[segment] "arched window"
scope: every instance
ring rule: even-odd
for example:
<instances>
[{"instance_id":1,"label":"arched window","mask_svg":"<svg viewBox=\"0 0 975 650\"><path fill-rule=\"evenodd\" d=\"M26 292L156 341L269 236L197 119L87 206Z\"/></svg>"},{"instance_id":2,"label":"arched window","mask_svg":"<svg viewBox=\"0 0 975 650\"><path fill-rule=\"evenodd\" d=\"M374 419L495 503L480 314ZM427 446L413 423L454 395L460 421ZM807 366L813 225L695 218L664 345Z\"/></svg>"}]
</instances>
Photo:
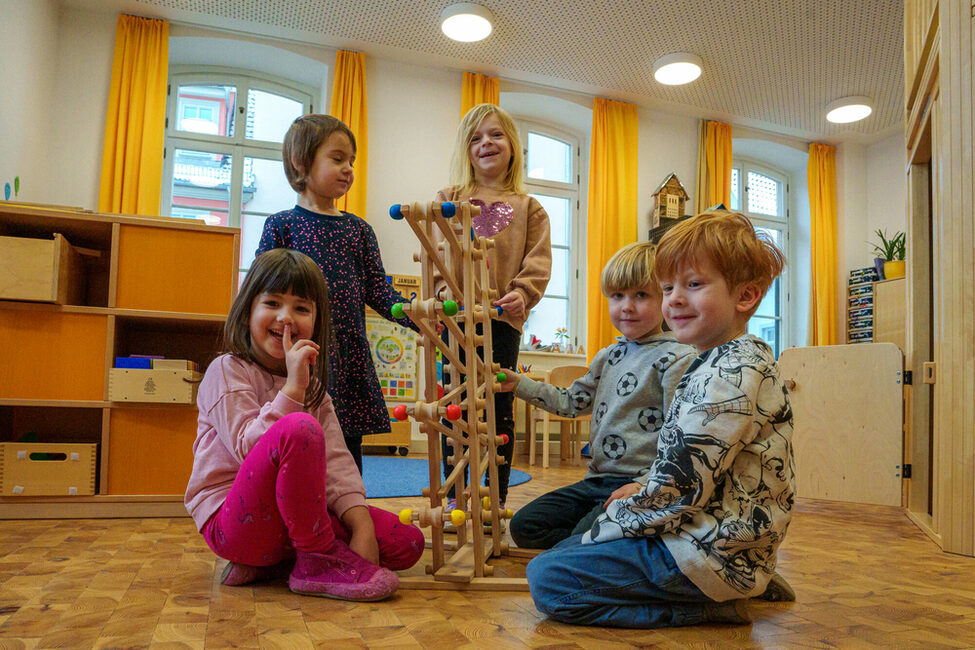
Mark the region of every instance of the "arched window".
<instances>
[{"instance_id":1,"label":"arched window","mask_svg":"<svg viewBox=\"0 0 975 650\"><path fill-rule=\"evenodd\" d=\"M571 338L563 342L577 344L583 316L570 306L581 304L578 269L584 260L578 246L573 246L573 242L578 240L579 189L580 175L579 167L580 149L577 137L554 127L518 119L520 135L524 149L527 192L542 204L548 214L551 228L552 262L551 278L541 301L533 308L523 331L523 343L530 343L534 335L546 345L560 341L555 332L563 328Z\"/></svg>"},{"instance_id":2,"label":"arched window","mask_svg":"<svg viewBox=\"0 0 975 650\"><path fill-rule=\"evenodd\" d=\"M787 251L789 235L789 204L788 195L790 183L786 174L746 159L733 162L731 189L731 209L743 212L752 222L756 230L768 236L783 252ZM785 321L789 297L784 273L774 281L748 324L748 332L768 341L776 356L790 343L785 340L787 331Z\"/></svg>"},{"instance_id":3,"label":"arched window","mask_svg":"<svg viewBox=\"0 0 975 650\"><path fill-rule=\"evenodd\" d=\"M171 71L168 95L161 213L166 216L198 219L214 225L241 227L240 276L250 267L267 215L294 205L297 195L287 182L282 168L281 147L284 135L294 119L312 110L311 91L293 82L249 72L224 68L174 67Z\"/></svg>"}]
</instances>

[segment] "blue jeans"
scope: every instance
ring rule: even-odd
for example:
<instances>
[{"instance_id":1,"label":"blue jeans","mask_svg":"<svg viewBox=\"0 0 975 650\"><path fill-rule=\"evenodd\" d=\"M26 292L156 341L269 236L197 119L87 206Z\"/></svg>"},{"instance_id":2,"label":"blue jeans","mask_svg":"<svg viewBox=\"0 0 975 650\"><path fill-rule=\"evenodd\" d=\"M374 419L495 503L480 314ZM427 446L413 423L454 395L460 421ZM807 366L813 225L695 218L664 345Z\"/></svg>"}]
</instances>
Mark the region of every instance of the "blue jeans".
<instances>
[{"instance_id":1,"label":"blue jeans","mask_svg":"<svg viewBox=\"0 0 975 650\"><path fill-rule=\"evenodd\" d=\"M510 524L511 536L520 548L548 549L574 534L581 534L589 530L598 515L603 512L602 504L616 489L634 481L633 477L590 477L542 495L517 510Z\"/></svg>"},{"instance_id":2,"label":"blue jeans","mask_svg":"<svg viewBox=\"0 0 975 650\"><path fill-rule=\"evenodd\" d=\"M574 535L533 559L527 566L527 577L531 594L538 609L549 617L562 622L583 625L636 628L654 628L697 624L711 621L723 623L729 611L734 611L734 602L718 603L705 596L679 569L673 557L660 538L629 538L596 544L581 544L581 535Z\"/></svg>"}]
</instances>

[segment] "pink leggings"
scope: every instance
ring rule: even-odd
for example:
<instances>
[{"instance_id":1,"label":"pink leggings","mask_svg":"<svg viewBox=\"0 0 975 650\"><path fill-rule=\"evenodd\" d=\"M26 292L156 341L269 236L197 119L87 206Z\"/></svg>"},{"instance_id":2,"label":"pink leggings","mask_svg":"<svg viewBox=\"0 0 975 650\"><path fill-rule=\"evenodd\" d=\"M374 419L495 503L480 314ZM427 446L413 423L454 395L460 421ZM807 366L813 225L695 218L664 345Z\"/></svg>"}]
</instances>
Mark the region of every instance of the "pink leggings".
<instances>
[{"instance_id":1,"label":"pink leggings","mask_svg":"<svg viewBox=\"0 0 975 650\"><path fill-rule=\"evenodd\" d=\"M336 538L348 543L351 533L326 504L326 466L324 433L319 423L307 413L295 413L284 417L271 426L244 460L223 505L205 524L202 533L207 544L218 556L233 562L257 566L270 566L295 555L295 550L327 553ZM369 506L377 538L381 565L394 570L408 569L420 559L424 546L423 534L415 525L404 526L393 513Z\"/></svg>"}]
</instances>

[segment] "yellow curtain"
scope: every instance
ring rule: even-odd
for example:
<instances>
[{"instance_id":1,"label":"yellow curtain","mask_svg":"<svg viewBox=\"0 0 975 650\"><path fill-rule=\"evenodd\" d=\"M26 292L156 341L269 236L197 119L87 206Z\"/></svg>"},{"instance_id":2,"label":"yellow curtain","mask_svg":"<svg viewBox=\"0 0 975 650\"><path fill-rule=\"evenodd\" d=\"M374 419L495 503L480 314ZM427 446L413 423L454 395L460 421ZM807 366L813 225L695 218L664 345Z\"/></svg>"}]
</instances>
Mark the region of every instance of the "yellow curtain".
<instances>
[{"instance_id":1,"label":"yellow curtain","mask_svg":"<svg viewBox=\"0 0 975 650\"><path fill-rule=\"evenodd\" d=\"M835 146L810 143L807 176L811 218L811 240L813 345L837 345L837 314L836 295L837 289L836 188Z\"/></svg>"},{"instance_id":2,"label":"yellow curtain","mask_svg":"<svg viewBox=\"0 0 975 650\"><path fill-rule=\"evenodd\" d=\"M608 317L608 302L600 290L600 274L606 262L622 246L637 240L638 114L636 105L596 98L594 102L590 158L587 228L587 353L590 359L600 349L611 343L617 334Z\"/></svg>"},{"instance_id":3,"label":"yellow curtain","mask_svg":"<svg viewBox=\"0 0 975 650\"><path fill-rule=\"evenodd\" d=\"M463 72L461 118L473 107L482 103L490 103L498 106L500 101L499 79L475 73Z\"/></svg>"},{"instance_id":4,"label":"yellow curtain","mask_svg":"<svg viewBox=\"0 0 975 650\"><path fill-rule=\"evenodd\" d=\"M143 215L158 215L160 210L168 64L168 22L120 14L117 23L110 91L105 128L98 207L99 211Z\"/></svg>"},{"instance_id":5,"label":"yellow curtain","mask_svg":"<svg viewBox=\"0 0 975 650\"><path fill-rule=\"evenodd\" d=\"M336 201L336 207L366 219L368 131L367 101L364 53L339 50L336 55L335 72L332 92L331 115L343 121L355 135L357 146L354 183L348 193Z\"/></svg>"},{"instance_id":6,"label":"yellow curtain","mask_svg":"<svg viewBox=\"0 0 975 650\"><path fill-rule=\"evenodd\" d=\"M697 189L695 200L695 215L720 202L730 209L731 205L731 175L733 155L732 148L732 127L728 124L712 121L702 121L699 134Z\"/></svg>"}]
</instances>

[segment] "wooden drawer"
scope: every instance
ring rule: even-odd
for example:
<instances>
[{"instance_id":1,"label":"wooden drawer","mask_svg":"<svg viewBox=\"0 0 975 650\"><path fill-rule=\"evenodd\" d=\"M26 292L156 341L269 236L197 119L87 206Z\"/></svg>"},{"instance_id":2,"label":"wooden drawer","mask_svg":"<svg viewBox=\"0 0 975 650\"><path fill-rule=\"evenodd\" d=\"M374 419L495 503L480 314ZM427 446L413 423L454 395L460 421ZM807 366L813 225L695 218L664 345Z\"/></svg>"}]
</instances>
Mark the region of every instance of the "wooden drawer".
<instances>
[{"instance_id":1,"label":"wooden drawer","mask_svg":"<svg viewBox=\"0 0 975 650\"><path fill-rule=\"evenodd\" d=\"M7 496L77 496L94 494L96 482L96 444L38 443L0 443L0 494Z\"/></svg>"},{"instance_id":2,"label":"wooden drawer","mask_svg":"<svg viewBox=\"0 0 975 650\"><path fill-rule=\"evenodd\" d=\"M15 237L0 237L0 299L48 302L59 304L83 304L85 290L84 279L84 265L80 256L61 234L55 233L52 240Z\"/></svg>"},{"instance_id":3,"label":"wooden drawer","mask_svg":"<svg viewBox=\"0 0 975 650\"><path fill-rule=\"evenodd\" d=\"M188 370L112 368L109 372L109 400L115 402L139 402L195 404L198 386L203 377L202 373Z\"/></svg>"}]
</instances>

